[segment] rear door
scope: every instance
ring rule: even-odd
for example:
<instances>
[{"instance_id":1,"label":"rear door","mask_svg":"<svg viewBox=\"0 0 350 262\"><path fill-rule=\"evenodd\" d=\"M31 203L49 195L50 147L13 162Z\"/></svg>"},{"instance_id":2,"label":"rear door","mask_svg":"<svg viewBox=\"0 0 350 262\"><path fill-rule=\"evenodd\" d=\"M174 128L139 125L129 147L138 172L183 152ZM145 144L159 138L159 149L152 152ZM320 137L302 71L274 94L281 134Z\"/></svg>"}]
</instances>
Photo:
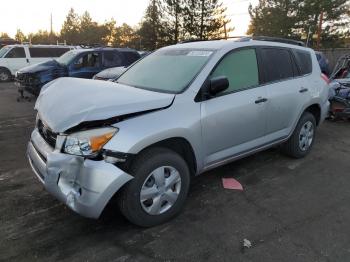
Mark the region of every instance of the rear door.
<instances>
[{"instance_id":1,"label":"rear door","mask_svg":"<svg viewBox=\"0 0 350 262\"><path fill-rule=\"evenodd\" d=\"M259 73L257 61L256 52L254 48L248 48L246 49L236 50L226 55L216 67L209 78L224 76L228 78L230 88L205 101L201 102L201 112L202 138L206 156L205 165L209 166L214 163L257 147L263 144L263 138L265 134L266 126L266 107L265 103L266 91L265 87L259 85Z\"/></svg>"},{"instance_id":2,"label":"rear door","mask_svg":"<svg viewBox=\"0 0 350 262\"><path fill-rule=\"evenodd\" d=\"M29 61L26 57L26 55L24 47L14 47L5 55L4 60L12 74L14 75L16 71L17 71L20 69L29 65Z\"/></svg>"},{"instance_id":3,"label":"rear door","mask_svg":"<svg viewBox=\"0 0 350 262\"><path fill-rule=\"evenodd\" d=\"M116 51L108 50L110 51L104 51L103 54L103 60L102 65L103 69L111 68L114 67L118 67L123 65L123 61L122 56L120 52Z\"/></svg>"},{"instance_id":4,"label":"rear door","mask_svg":"<svg viewBox=\"0 0 350 262\"><path fill-rule=\"evenodd\" d=\"M93 51L95 52L90 52L84 53L75 58L69 66L69 76L73 77L90 79L96 74L101 71L102 67L101 64L102 56L101 52L97 51Z\"/></svg>"},{"instance_id":5,"label":"rear door","mask_svg":"<svg viewBox=\"0 0 350 262\"><path fill-rule=\"evenodd\" d=\"M262 47L259 49L260 65L263 75L263 81L266 86L268 103L267 101L267 127L266 132L271 140L278 139L288 136L292 130L293 126L308 98L307 91L303 77L300 75L292 50L288 48L270 47Z\"/></svg>"}]
</instances>

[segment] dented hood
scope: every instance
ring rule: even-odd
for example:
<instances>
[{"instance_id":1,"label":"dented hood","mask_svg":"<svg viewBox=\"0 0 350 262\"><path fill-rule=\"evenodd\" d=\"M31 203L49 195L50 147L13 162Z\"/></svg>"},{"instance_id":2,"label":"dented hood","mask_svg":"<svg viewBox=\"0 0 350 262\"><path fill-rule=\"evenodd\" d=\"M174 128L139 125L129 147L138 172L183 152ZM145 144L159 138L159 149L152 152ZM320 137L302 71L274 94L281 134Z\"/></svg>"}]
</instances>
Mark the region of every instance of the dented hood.
<instances>
[{"instance_id":1,"label":"dented hood","mask_svg":"<svg viewBox=\"0 0 350 262\"><path fill-rule=\"evenodd\" d=\"M37 100L35 108L38 112L41 119L55 132L63 132L84 122L109 119L114 117L167 107L171 104L174 98L175 94L167 94L145 90L115 83L73 78L60 78L53 81L44 87Z\"/></svg>"}]
</instances>

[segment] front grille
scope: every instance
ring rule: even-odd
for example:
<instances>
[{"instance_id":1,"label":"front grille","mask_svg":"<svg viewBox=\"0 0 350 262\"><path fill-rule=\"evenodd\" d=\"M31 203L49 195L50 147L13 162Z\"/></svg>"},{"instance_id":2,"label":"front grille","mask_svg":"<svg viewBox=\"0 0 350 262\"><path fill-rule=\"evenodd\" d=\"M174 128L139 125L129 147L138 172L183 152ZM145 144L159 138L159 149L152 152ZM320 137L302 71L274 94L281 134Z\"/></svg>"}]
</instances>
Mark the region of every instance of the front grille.
<instances>
[{"instance_id":1,"label":"front grille","mask_svg":"<svg viewBox=\"0 0 350 262\"><path fill-rule=\"evenodd\" d=\"M51 131L49 127L48 127L39 119L37 122L37 127L40 134L49 145L54 148L56 144L57 134Z\"/></svg>"},{"instance_id":2,"label":"front grille","mask_svg":"<svg viewBox=\"0 0 350 262\"><path fill-rule=\"evenodd\" d=\"M17 75L16 80L17 81L24 85L30 85L28 86L35 85L38 83L37 78L35 75L27 73L19 73L18 71Z\"/></svg>"}]
</instances>

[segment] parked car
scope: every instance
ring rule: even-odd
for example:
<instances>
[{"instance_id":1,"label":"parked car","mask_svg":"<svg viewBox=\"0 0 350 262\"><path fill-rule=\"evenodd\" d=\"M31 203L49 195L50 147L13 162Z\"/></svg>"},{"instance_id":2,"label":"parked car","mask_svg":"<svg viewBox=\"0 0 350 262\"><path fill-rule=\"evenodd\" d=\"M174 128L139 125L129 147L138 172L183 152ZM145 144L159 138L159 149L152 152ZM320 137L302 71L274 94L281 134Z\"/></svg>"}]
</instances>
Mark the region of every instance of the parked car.
<instances>
[{"instance_id":1,"label":"parked car","mask_svg":"<svg viewBox=\"0 0 350 262\"><path fill-rule=\"evenodd\" d=\"M121 66L117 67L106 69L100 72L93 77L94 80L99 80L110 81L115 80L123 73L127 70L128 66ZM138 51L139 57L140 55L139 59L144 57L151 53L147 51Z\"/></svg>"},{"instance_id":2,"label":"parked car","mask_svg":"<svg viewBox=\"0 0 350 262\"><path fill-rule=\"evenodd\" d=\"M7 45L0 49L0 82L5 82L11 80L17 70L30 65L34 65L38 63L47 61L61 56L61 55L74 48L75 47L69 46L47 45L35 45L19 44L14 45Z\"/></svg>"},{"instance_id":3,"label":"parked car","mask_svg":"<svg viewBox=\"0 0 350 262\"><path fill-rule=\"evenodd\" d=\"M178 214L185 202L189 189L191 177L243 157L279 144L285 153L294 158L302 158L309 153L314 143L317 126L321 124L328 112L328 86L321 74L315 53L312 49L295 45L246 39L237 41L210 41L179 44L160 49L134 64L115 82L105 81L93 81L70 78L61 78L51 82L44 87L36 102L37 121L28 146L28 158L35 174L47 190L77 213L87 217L98 218L109 201L116 196L122 214L132 222L141 226L153 226L164 222Z\"/></svg>"},{"instance_id":4,"label":"parked car","mask_svg":"<svg viewBox=\"0 0 350 262\"><path fill-rule=\"evenodd\" d=\"M330 70L329 61L326 57L322 52L316 51L316 56L322 72L324 74L328 77L330 77L331 72Z\"/></svg>"},{"instance_id":5,"label":"parked car","mask_svg":"<svg viewBox=\"0 0 350 262\"><path fill-rule=\"evenodd\" d=\"M39 94L42 86L56 78L68 76L71 77L91 79L97 73L107 68L118 66L128 66L140 57L136 50L126 48L95 48L91 49L81 49L71 50L57 59L52 60L32 66L26 67L17 72L15 79L19 87L35 95Z\"/></svg>"}]
</instances>

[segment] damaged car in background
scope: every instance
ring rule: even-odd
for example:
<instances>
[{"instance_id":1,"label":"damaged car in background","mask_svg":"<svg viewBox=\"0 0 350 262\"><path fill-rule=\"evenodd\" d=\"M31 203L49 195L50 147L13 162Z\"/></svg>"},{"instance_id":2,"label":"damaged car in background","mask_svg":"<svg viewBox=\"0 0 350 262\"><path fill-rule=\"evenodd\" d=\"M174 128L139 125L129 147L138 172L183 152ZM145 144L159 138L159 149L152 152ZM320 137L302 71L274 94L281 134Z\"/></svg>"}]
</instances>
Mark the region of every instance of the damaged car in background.
<instances>
[{"instance_id":1,"label":"damaged car in background","mask_svg":"<svg viewBox=\"0 0 350 262\"><path fill-rule=\"evenodd\" d=\"M135 50L127 48L106 48L83 48L70 51L56 59L53 59L45 62L23 68L15 73L15 80L20 92L25 91L36 96L40 93L42 86L51 81L60 77L71 77L91 79L96 74L105 69L118 66L128 66L140 58L139 53Z\"/></svg>"},{"instance_id":2,"label":"damaged car in background","mask_svg":"<svg viewBox=\"0 0 350 262\"><path fill-rule=\"evenodd\" d=\"M330 90L329 97L331 105L330 108L330 118L334 120L342 119L346 119L350 120L350 54L343 56L339 58L331 76L330 81Z\"/></svg>"},{"instance_id":3,"label":"damaged car in background","mask_svg":"<svg viewBox=\"0 0 350 262\"><path fill-rule=\"evenodd\" d=\"M117 199L118 206L124 216L133 223L142 226L152 226L165 222L179 213L185 202L189 189L191 177L232 161L279 144L287 155L296 158L304 157L309 153L314 143L317 126L322 123L328 112L328 86L323 77L314 51L297 45L267 41L258 41L246 38L235 41L208 41L179 44L160 49L129 67L116 81L94 81L70 78L60 78L45 85L36 102L37 121L28 146L28 158L34 172L49 192L76 212L89 218L98 218L111 199Z\"/></svg>"}]
</instances>

